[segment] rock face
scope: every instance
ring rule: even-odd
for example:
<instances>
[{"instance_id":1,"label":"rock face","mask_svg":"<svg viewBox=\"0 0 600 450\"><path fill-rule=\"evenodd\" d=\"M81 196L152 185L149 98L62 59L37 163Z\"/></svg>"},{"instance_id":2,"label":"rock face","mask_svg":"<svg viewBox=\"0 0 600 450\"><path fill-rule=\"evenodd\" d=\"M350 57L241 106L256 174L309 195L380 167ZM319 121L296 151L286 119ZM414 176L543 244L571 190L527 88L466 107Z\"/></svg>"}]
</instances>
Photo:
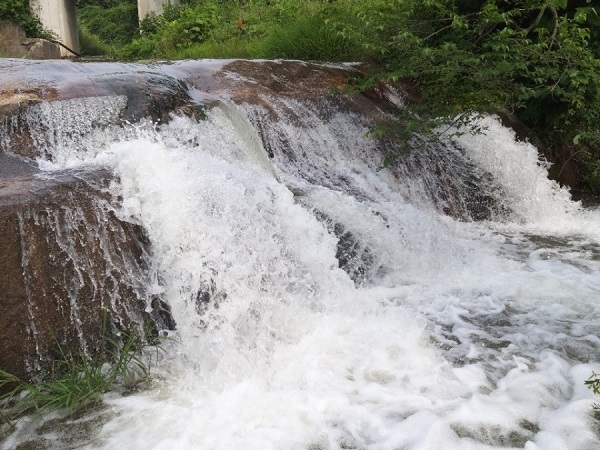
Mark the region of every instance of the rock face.
<instances>
[{"instance_id":1,"label":"rock face","mask_svg":"<svg viewBox=\"0 0 600 450\"><path fill-rule=\"evenodd\" d=\"M138 225L120 220L114 212L119 203L106 192L111 175L102 171L91 172L69 171L45 173L37 168L34 158L53 160L56 156L50 151L62 145L90 145L85 139L97 129L119 129L123 123L147 119L155 122L168 121L170 113L182 110L186 115L199 116L202 108L191 103L185 83L167 75L151 71L119 70L120 66L86 65L91 70L85 77L76 65L62 61L43 63L19 60L7 60L0 72L0 311L0 368L25 379L34 380L43 375L59 349L77 355L81 353L95 354L103 334L134 330L151 335L163 329L174 329L175 325L168 306L159 297L148 294L151 250L144 230Z\"/></svg>"},{"instance_id":2,"label":"rock face","mask_svg":"<svg viewBox=\"0 0 600 450\"><path fill-rule=\"evenodd\" d=\"M146 119L156 122L168 122L171 113L176 112L198 116L202 114L202 107L192 105L184 83L166 75L155 73L141 73L136 71L99 73L94 71L86 76L61 71L65 68L73 68L71 63L64 61L42 64L11 61L8 65L14 64L20 70L29 70L34 80L30 83L19 83L11 78L4 84L0 73L0 148L13 154L31 158L54 159L48 149L63 145L90 145L85 139L99 129L107 130L105 139L110 139L110 130L115 131L114 138L118 136L121 125L127 122L133 123ZM36 79L37 71L43 76L44 69L58 74L46 82ZM93 69L95 64L88 64Z\"/></svg>"},{"instance_id":3,"label":"rock face","mask_svg":"<svg viewBox=\"0 0 600 450\"><path fill-rule=\"evenodd\" d=\"M46 59L60 59L61 54L59 45L44 39L31 38L27 38L23 30L17 25L11 23L3 25L0 29L0 57L9 58Z\"/></svg>"},{"instance_id":4,"label":"rock face","mask_svg":"<svg viewBox=\"0 0 600 450\"><path fill-rule=\"evenodd\" d=\"M144 290L148 275L148 242L140 226L118 220L101 188L107 182L106 173L54 175L52 179L44 179L33 165L10 155L0 155L0 309L0 337L2 344L0 355L0 368L23 378L35 379L56 355L59 345L64 352L93 354L103 333L134 329L144 333L144 327L163 327L161 304L154 302L154 309Z\"/></svg>"},{"instance_id":5,"label":"rock face","mask_svg":"<svg viewBox=\"0 0 600 450\"><path fill-rule=\"evenodd\" d=\"M347 140L344 129L335 124L336 116L341 112L367 131L383 124L392 125L387 133L371 136L372 147L381 155L381 162L390 161L388 169L401 184L409 185L410 180L418 180L419 189L433 201L440 212L461 220L486 220L505 213L489 193L495 186L487 186L487 193L478 188L491 177L476 168L461 150L440 142L435 142L393 131L403 127L395 122L404 103L417 100L411 87L400 83L392 85L380 82L366 91L353 90L346 84L350 78L360 79L365 77L366 67L352 64L324 65L293 61L234 61L224 66L215 76L225 87L229 97L238 104L245 105L251 121L259 133L270 157L299 167L312 165L311 158L288 132L290 123L301 133L310 134L316 119L319 123L328 125L337 145L346 145L349 152L355 150L356 142ZM320 182L337 184L348 188L346 180L327 172ZM348 248L339 250L340 261L347 260ZM309 171L313 177L317 171L312 167ZM282 118L287 124L278 126ZM337 236L342 241L343 233Z\"/></svg>"},{"instance_id":6,"label":"rock face","mask_svg":"<svg viewBox=\"0 0 600 450\"><path fill-rule=\"evenodd\" d=\"M205 109L219 102L237 103L247 115L270 157L292 164L312 163L300 147L291 144L284 122L300 133L310 132L312 117L328 125L353 152L356 143L335 128L335 116L340 112L357 119L365 130L393 118L403 100L413 94L402 86L379 85L367 93L340 94L349 76L360 76L360 69L353 65L325 66L301 62L271 61L192 61L150 65L115 63L77 63L62 61L5 60L0 68L0 311L0 368L30 379L41 374L59 345L72 352L94 352L102 332L104 316L113 329L172 329L175 325L167 305L146 292L151 271L150 245L141 227L117 218L118 200L110 197L105 188L110 181L110 173L53 172L50 179L32 162L38 158L61 163L58 149L65 146L85 152L97 144L88 140L100 136L104 145L119 138L124 124L147 119L159 125L176 113L201 118ZM414 152L391 170L399 182L412 177L430 177L422 184L441 200L440 209L459 218L488 218L493 206L477 196L476 187L471 200L460 200L465 188L479 174L459 173L466 165L455 168L436 158L438 148L427 152ZM323 216L323 221L339 239L338 261L359 283L371 261L369 251L354 234ZM398 151L398 143L393 136L372 138L382 159ZM218 302L217 291L209 286L195 298L201 311ZM345 184L343 177L333 179L325 172L323 182Z\"/></svg>"}]
</instances>

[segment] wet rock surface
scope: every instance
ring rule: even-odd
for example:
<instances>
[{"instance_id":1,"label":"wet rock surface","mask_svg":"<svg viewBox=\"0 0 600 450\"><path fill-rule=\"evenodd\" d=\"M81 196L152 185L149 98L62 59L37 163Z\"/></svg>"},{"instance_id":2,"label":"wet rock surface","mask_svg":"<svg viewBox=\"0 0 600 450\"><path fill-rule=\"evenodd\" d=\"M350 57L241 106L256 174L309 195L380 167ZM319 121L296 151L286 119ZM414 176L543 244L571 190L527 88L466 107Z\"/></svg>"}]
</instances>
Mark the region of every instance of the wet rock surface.
<instances>
[{"instance_id":1,"label":"wet rock surface","mask_svg":"<svg viewBox=\"0 0 600 450\"><path fill-rule=\"evenodd\" d=\"M0 368L26 379L34 379L42 375L60 348L62 352L93 354L103 334L135 329L142 333L157 334L160 329L173 329L175 324L169 308L160 298L146 293L149 269L149 243L142 227L117 219L113 206L114 200L105 192L111 176L105 172L58 171L44 172L39 170L33 158L53 159L48 149L71 139L79 139L88 131L140 120L167 121L170 113L186 108L184 114L195 115L202 111L190 101L185 83L140 65L138 71L118 65L102 64L86 66L60 61L42 64L32 61L5 60L0 75L0 307L3 313L0 317ZM103 107L116 102L102 102L106 98L123 100L106 113ZM76 124L77 114L87 116L88 128Z\"/></svg>"},{"instance_id":2,"label":"wet rock surface","mask_svg":"<svg viewBox=\"0 0 600 450\"><path fill-rule=\"evenodd\" d=\"M460 150L438 142L430 142L414 135L409 138L408 146L404 145L408 138L402 133L395 132L402 127L395 122L404 104L418 99L412 87L401 83L389 84L380 82L366 90L353 89L349 83L353 79L364 79L369 72L369 67L361 64L347 64L323 65L294 61L234 61L224 66L214 77L227 87L226 91L235 104L250 105L250 119L262 138L265 149L271 158L281 158L292 164L311 166L311 162L287 134L276 126L281 119L309 132L313 117L324 123L333 123L340 112L352 115L368 132L381 125L390 125L387 133L374 133L370 138L381 157L380 169L384 164L399 182L412 178L424 179L422 185L436 203L440 212L462 220L486 220L504 213L501 207L495 203L493 198L477 189L478 181L490 175L477 170ZM348 190L348 180L341 178L331 181ZM344 142L344 130L338 130L337 142ZM451 153L455 161L451 164L447 155ZM345 261L347 252L341 251L341 259ZM351 147L357 143L347 142Z\"/></svg>"},{"instance_id":3,"label":"wet rock surface","mask_svg":"<svg viewBox=\"0 0 600 450\"><path fill-rule=\"evenodd\" d=\"M400 84L393 86L381 82L363 93L353 89L348 80L364 78L368 70L368 66L356 64L346 64L324 65L295 61L245 61L241 60L228 63L214 76L225 86L229 97L236 103L262 106L266 110L267 118L277 123L279 119L275 111L282 111L286 120L291 120L296 124L302 124L302 110L296 110L290 100L299 102L307 106L318 115L320 119L326 121L339 112L347 112L359 115L365 123L377 124L391 119L408 94L408 88Z\"/></svg>"},{"instance_id":4,"label":"wet rock surface","mask_svg":"<svg viewBox=\"0 0 600 450\"><path fill-rule=\"evenodd\" d=\"M53 173L51 178L38 170L32 162L5 154L0 156L0 279L0 340L2 344L0 355L0 368L22 378L31 379L41 376L60 348L76 355L83 351L93 355L103 334L135 329L142 332L150 327L152 332L166 324L159 303L149 304L144 287L148 274L148 242L143 229L137 225L119 220L110 205L110 199L102 188L109 181L106 173Z\"/></svg>"},{"instance_id":5,"label":"wet rock surface","mask_svg":"<svg viewBox=\"0 0 600 450\"><path fill-rule=\"evenodd\" d=\"M66 61L41 62L12 60L3 61L4 66L0 72L0 150L31 158L52 159L46 150L60 139L70 139L84 136L89 131L138 122L143 119L158 123L168 122L173 112L198 118L202 117L204 105L191 99L189 90L184 81L146 66L114 63L73 63ZM72 128L73 123L79 128Z\"/></svg>"},{"instance_id":6,"label":"wet rock surface","mask_svg":"<svg viewBox=\"0 0 600 450\"><path fill-rule=\"evenodd\" d=\"M394 118L404 100L415 96L408 87L380 84L366 92L347 91L349 77L360 77L365 68L355 65L324 65L285 61L189 61L151 64L47 62L6 59L0 69L0 307L4 313L0 316L0 368L31 379L41 373L58 345L67 346L70 351L93 351L102 329L103 310L109 310L111 323L116 329L149 326L154 330L176 327L167 304L145 292L151 247L141 227L121 220L114 214L114 202L104 189L111 177L105 172L41 172L34 159L54 160L52 149L64 145L80 145L83 152L89 147L84 138L105 129L110 142L110 131L146 119L159 125L170 120L173 113L202 118L204 110L222 101L242 105L270 157L300 162L308 159L301 149L294 148L275 125L283 113L286 122L308 130L310 124L304 116L313 114L324 122L333 121L339 112L353 114L366 129ZM432 172L431 193L446 189L440 209L458 218L485 220L495 209L490 198L479 198L475 187L472 200L457 200L465 191L442 180L455 178L447 165L420 154L391 169L397 179L420 175L417 171ZM350 230L332 222L330 229L339 238L338 261L359 284L372 263L369 251ZM199 314L218 306L218 297L210 285L195 298ZM399 150L393 137L373 137L383 159ZM467 185L486 175L472 173L461 177ZM344 187L345 180L341 178L330 181Z\"/></svg>"}]
</instances>

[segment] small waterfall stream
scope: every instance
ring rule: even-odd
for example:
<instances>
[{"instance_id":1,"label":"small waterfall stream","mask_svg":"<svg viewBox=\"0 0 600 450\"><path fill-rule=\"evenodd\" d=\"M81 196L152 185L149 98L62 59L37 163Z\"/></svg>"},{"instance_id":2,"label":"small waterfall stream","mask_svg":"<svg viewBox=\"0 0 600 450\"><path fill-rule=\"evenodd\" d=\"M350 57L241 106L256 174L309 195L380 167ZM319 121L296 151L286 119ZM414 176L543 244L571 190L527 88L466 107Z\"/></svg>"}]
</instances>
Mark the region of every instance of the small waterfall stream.
<instances>
[{"instance_id":1,"label":"small waterfall stream","mask_svg":"<svg viewBox=\"0 0 600 450\"><path fill-rule=\"evenodd\" d=\"M587 210L570 200L568 192L549 181L532 145L520 142L494 118L483 119L486 132L414 150L388 169L379 170L385 156L376 139L366 135L371 123L352 110L325 110L299 99L276 98L269 104L224 100L206 109L203 120L178 114L162 125L144 121L135 124L113 125L60 134L60 127L44 122L56 140L46 139L39 164L46 171L99 168L114 174L108 190L119 202L114 211L120 220L141 225L148 235L152 259L146 289L169 304L178 327L155 368L152 388L126 396L106 394L104 410L88 413L92 420L73 419L66 431L37 425L36 418L24 418L0 446L4 450L35 438L49 449L336 449L591 449L600 447L598 424L591 411L594 398L582 382L600 368L600 210ZM124 108L122 96L95 98L93 109L117 112ZM188 78L191 97L203 95ZM181 67L164 68L171 76ZM58 102L40 109L66 106Z\"/></svg>"}]
</instances>

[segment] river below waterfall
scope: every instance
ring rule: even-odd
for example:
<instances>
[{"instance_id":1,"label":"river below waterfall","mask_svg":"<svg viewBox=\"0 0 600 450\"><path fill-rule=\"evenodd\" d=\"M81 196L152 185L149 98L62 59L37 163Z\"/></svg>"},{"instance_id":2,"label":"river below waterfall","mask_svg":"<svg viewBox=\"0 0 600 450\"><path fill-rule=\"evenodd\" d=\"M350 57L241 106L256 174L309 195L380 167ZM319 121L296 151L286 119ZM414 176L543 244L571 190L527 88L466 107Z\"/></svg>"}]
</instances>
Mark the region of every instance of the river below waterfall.
<instances>
[{"instance_id":1,"label":"river below waterfall","mask_svg":"<svg viewBox=\"0 0 600 450\"><path fill-rule=\"evenodd\" d=\"M46 449L242 449L247 450L420 449L600 449L599 424L593 413L594 396L583 384L594 370L600 371L600 211L571 202L568 192L549 180L533 146L515 141L514 133L494 118L484 118L485 133L455 137L437 163L487 174L476 188L494 201L495 209L486 221L458 220L444 214L431 184L437 173L379 170L382 161L365 126L350 113L331 113L326 121L304 110L301 124L282 113L269 122L260 105L226 103L208 110L203 120L180 116L159 127L145 122L127 125L118 135L87 133L85 146L67 139L47 150L53 157L38 162L44 171L101 167L112 171L111 195L120 199L117 215L146 228L152 248L153 270L151 291L171 306L177 326L153 366L151 387L129 395L106 394L104 408L52 425L55 416L23 418L0 445L3 450L31 441ZM111 108L123 108L119 96L102 100Z\"/></svg>"}]
</instances>

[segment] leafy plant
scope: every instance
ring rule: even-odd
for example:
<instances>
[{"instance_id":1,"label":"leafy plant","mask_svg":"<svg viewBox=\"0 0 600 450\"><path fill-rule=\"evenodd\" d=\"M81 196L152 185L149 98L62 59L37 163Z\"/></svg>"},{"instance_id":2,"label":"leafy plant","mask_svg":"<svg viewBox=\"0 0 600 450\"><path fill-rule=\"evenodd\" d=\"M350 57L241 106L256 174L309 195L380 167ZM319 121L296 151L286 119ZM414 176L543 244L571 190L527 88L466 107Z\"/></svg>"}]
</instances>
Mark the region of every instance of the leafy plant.
<instances>
[{"instance_id":1,"label":"leafy plant","mask_svg":"<svg viewBox=\"0 0 600 450\"><path fill-rule=\"evenodd\" d=\"M157 44L153 38L151 37L142 36L142 37L135 39L120 49L115 51L115 55L119 58L128 60L137 59L143 59L157 57L158 53L156 49Z\"/></svg>"},{"instance_id":2,"label":"leafy plant","mask_svg":"<svg viewBox=\"0 0 600 450\"><path fill-rule=\"evenodd\" d=\"M588 388L592 390L594 394L600 394L600 374L596 374L595 372L592 372L592 374L584 383Z\"/></svg>"},{"instance_id":3,"label":"leafy plant","mask_svg":"<svg viewBox=\"0 0 600 450\"><path fill-rule=\"evenodd\" d=\"M252 46L252 54L258 57L295 59L329 61L351 60L355 59L350 55L352 47L350 42L330 29L323 27L323 20L318 16L313 16L300 19L286 26L278 26L264 39Z\"/></svg>"},{"instance_id":4,"label":"leafy plant","mask_svg":"<svg viewBox=\"0 0 600 450\"><path fill-rule=\"evenodd\" d=\"M98 36L89 31L83 24L79 24L79 33L80 53L85 56L93 56L108 55L112 52L112 48L98 37Z\"/></svg>"},{"instance_id":5,"label":"leafy plant","mask_svg":"<svg viewBox=\"0 0 600 450\"><path fill-rule=\"evenodd\" d=\"M99 352L93 356L82 353L78 355L70 355L61 345L57 346L57 356L52 363L50 371L42 381L35 383L24 381L5 371L0 370L0 392L4 392L0 397L0 419L10 424L26 413L62 410L70 415L88 406L101 403L101 395L119 383L129 389L149 377L150 371L149 365L143 358L144 338L136 332L130 332L122 339L116 336L109 336L105 326Z\"/></svg>"},{"instance_id":6,"label":"leafy plant","mask_svg":"<svg viewBox=\"0 0 600 450\"><path fill-rule=\"evenodd\" d=\"M546 156L562 164L568 161L577 165L580 185L600 191L597 163L600 159L600 89L600 9L590 0L368 0L308 0L300 3L295 0L188 0L177 6L165 6L163 14L148 17L141 24L142 35L134 22L126 27L130 32L114 50L116 56L124 59L224 57L286 58L335 61L356 60L373 62L381 68L382 76L392 80L408 81L418 89L421 98L411 106L413 117L423 122L467 118L473 113L503 112L514 114L531 132L531 137L544 142ZM79 0L84 9L96 4L95 16L103 16L101 8L114 8L133 0ZM107 28L120 21L101 17ZM89 27L107 43L110 38Z\"/></svg>"},{"instance_id":7,"label":"leafy plant","mask_svg":"<svg viewBox=\"0 0 600 450\"><path fill-rule=\"evenodd\" d=\"M512 2L489 0L471 2L460 0L437 0L417 1L375 0L361 5L355 3L351 9L358 22L344 20L331 23L332 27L369 51L373 59L386 66L386 75L393 80L407 80L419 89L421 100L411 107L422 120L452 119L470 112L483 113L500 110L512 113L531 130L533 135L543 140L551 157L567 159L576 154L575 160L589 175L600 156L600 130L598 126L600 115L600 61L598 57L600 23L597 19L597 8L572 0L519 0Z\"/></svg>"},{"instance_id":8,"label":"leafy plant","mask_svg":"<svg viewBox=\"0 0 600 450\"><path fill-rule=\"evenodd\" d=\"M105 44L117 46L123 46L139 36L137 4L135 0L126 0L106 6L102 6L97 4L88 4L78 9L78 18L80 22L88 32L96 36Z\"/></svg>"},{"instance_id":9,"label":"leafy plant","mask_svg":"<svg viewBox=\"0 0 600 450\"><path fill-rule=\"evenodd\" d=\"M600 374L598 374L594 372L592 372L592 374L584 383L588 388L592 390L594 394L600 394ZM600 412L600 405L598 404L594 404L593 407L594 411L599 412Z\"/></svg>"},{"instance_id":10,"label":"leafy plant","mask_svg":"<svg viewBox=\"0 0 600 450\"><path fill-rule=\"evenodd\" d=\"M37 38L48 38L52 39L56 37L48 30L45 29L40 21L32 12L27 0L0 0L0 25L11 22L16 24L22 27L28 37Z\"/></svg>"}]
</instances>

